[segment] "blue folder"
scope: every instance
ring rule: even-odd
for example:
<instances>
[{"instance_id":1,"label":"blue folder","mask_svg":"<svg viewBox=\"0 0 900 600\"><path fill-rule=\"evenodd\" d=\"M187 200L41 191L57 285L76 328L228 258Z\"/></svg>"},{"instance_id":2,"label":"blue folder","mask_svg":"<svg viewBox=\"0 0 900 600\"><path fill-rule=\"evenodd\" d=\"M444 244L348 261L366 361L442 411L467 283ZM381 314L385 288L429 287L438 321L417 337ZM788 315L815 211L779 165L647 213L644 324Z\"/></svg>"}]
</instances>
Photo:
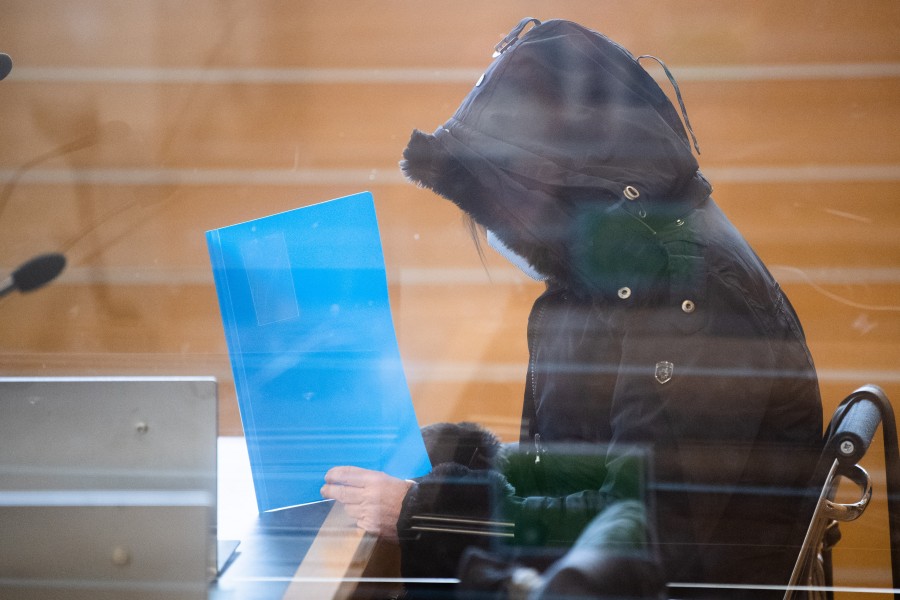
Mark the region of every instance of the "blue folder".
<instances>
[{"instance_id":1,"label":"blue folder","mask_svg":"<svg viewBox=\"0 0 900 600\"><path fill-rule=\"evenodd\" d=\"M425 475L430 468L402 366L391 315L383 256L372 195L362 193L206 232L206 236L260 512L319 501L325 472L333 466L352 465L382 471L402 479Z\"/></svg>"}]
</instances>

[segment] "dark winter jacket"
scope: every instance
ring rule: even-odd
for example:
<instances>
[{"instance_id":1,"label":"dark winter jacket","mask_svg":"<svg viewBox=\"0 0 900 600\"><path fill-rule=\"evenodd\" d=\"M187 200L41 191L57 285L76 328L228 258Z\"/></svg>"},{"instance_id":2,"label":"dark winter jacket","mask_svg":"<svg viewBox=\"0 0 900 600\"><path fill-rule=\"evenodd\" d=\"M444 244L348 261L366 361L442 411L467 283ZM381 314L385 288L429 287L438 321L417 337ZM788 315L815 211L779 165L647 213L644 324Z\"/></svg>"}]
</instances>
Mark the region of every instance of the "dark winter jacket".
<instances>
[{"instance_id":1,"label":"dark winter jacket","mask_svg":"<svg viewBox=\"0 0 900 600\"><path fill-rule=\"evenodd\" d=\"M514 34L454 115L431 135L415 131L404 154L403 170L410 179L445 196L549 278L546 292L536 301L527 327L530 353L522 420L522 443L576 441L608 445L610 456L620 456L632 443L652 447L655 522L667 581L785 584L799 543L795 533L805 484L811 473L821 437L821 406L814 367L796 313L764 265L712 200L710 185L701 173L679 114L653 79L628 52L602 35L567 21L550 21ZM586 522L616 498L618 470L609 468L604 480L571 496L522 497L499 473L455 467L438 468L408 495L400 523L407 574L452 575L455 550L420 573L416 559L437 543L443 550L482 542L425 535L410 528L417 516L439 514L489 519L498 493L508 495L513 521L538 519L547 530Z\"/></svg>"}]
</instances>

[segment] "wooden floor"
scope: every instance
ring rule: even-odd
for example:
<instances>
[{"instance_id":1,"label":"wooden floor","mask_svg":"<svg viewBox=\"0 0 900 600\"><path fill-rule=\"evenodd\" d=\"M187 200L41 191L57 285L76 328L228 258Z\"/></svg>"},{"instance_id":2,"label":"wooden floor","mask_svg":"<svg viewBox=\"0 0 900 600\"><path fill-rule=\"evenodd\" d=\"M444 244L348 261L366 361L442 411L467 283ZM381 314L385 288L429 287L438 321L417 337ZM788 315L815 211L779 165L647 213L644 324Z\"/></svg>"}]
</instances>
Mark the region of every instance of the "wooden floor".
<instances>
[{"instance_id":1,"label":"wooden floor","mask_svg":"<svg viewBox=\"0 0 900 600\"><path fill-rule=\"evenodd\" d=\"M14 71L0 83L0 274L42 251L64 251L70 263L61 279L41 291L0 299L0 374L213 374L221 381L220 431L239 435L240 422L203 234L206 230L364 190L373 191L382 231L395 324L420 422L478 419L510 440L516 436L526 358L524 323L538 288L491 255L483 267L455 208L402 180L396 164L413 128L431 131L449 116L489 62L493 46L524 16L571 19L607 34L636 53L662 57L678 79L701 148L700 166L714 184L716 200L771 267L801 315L820 375L828 413L843 396L863 383L878 383L900 404L900 3L894 0L725 3L717 0L619 0L459 2L214 0L0 0L0 51L13 57ZM886 517L882 501L860 523L848 526L838 553L837 581L850 586L889 587ZM884 493L880 446L869 454L877 493Z\"/></svg>"}]
</instances>

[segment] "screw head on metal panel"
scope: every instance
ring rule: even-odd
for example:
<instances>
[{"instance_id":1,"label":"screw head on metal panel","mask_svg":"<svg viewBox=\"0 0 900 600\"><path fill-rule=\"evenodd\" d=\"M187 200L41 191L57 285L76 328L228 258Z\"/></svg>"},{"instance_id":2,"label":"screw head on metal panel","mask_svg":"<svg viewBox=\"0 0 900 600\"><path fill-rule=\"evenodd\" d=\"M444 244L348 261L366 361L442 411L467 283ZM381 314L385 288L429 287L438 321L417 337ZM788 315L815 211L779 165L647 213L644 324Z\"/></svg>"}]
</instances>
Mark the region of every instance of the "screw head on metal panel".
<instances>
[{"instance_id":1,"label":"screw head on metal panel","mask_svg":"<svg viewBox=\"0 0 900 600\"><path fill-rule=\"evenodd\" d=\"M120 567L127 566L131 561L131 555L127 548L120 546L116 546L112 551L111 559L113 564Z\"/></svg>"}]
</instances>

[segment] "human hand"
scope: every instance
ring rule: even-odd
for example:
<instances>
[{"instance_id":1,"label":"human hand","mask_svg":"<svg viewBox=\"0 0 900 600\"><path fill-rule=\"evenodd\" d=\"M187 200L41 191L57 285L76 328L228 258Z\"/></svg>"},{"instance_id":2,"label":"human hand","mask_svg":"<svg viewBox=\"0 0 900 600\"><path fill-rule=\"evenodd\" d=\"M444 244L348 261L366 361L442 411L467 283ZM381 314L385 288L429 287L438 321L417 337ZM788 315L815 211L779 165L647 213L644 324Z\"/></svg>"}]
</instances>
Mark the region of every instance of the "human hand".
<instances>
[{"instance_id":1,"label":"human hand","mask_svg":"<svg viewBox=\"0 0 900 600\"><path fill-rule=\"evenodd\" d=\"M342 503L345 507L347 514L356 519L359 527L367 531L393 540L397 539L397 522L406 493L414 483L390 476L382 472L349 466L331 468L325 475L326 484L321 488L322 496Z\"/></svg>"}]
</instances>

